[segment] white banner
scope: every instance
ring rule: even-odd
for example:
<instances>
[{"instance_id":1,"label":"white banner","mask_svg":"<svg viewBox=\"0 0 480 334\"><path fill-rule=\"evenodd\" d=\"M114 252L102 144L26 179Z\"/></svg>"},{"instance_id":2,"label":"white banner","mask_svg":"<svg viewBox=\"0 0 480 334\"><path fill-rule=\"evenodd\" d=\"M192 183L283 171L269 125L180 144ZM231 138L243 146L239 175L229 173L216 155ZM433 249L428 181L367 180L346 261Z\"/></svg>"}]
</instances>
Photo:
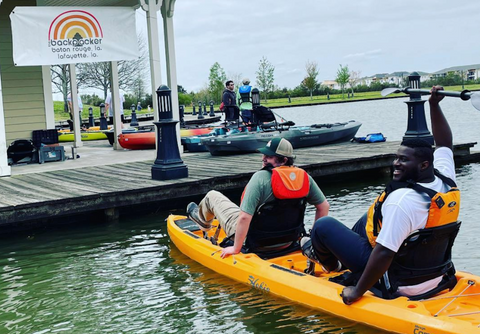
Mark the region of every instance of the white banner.
<instances>
[{"instance_id":1,"label":"white banner","mask_svg":"<svg viewBox=\"0 0 480 334\"><path fill-rule=\"evenodd\" d=\"M120 7L16 7L10 15L12 28L13 50L13 59L16 66L49 65L128 60L138 59L138 44L136 32L135 13L133 8Z\"/></svg>"}]
</instances>

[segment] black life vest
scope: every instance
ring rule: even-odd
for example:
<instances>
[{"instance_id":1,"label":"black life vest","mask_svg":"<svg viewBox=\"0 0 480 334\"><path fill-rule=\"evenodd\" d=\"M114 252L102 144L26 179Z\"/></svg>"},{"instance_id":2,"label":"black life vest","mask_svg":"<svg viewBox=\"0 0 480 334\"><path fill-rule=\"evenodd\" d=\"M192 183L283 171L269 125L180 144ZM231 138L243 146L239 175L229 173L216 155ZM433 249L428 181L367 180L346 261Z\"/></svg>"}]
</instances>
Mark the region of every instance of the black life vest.
<instances>
[{"instance_id":1,"label":"black life vest","mask_svg":"<svg viewBox=\"0 0 480 334\"><path fill-rule=\"evenodd\" d=\"M307 202L306 198L308 194L310 186L308 174L303 170L299 168L290 166L281 166L270 170L272 174L271 181L273 194L275 198L273 201L267 202L259 206L254 214L250 225L245 244L248 251L258 253L267 252L287 248L299 239L305 232L303 220Z\"/></svg>"}]
</instances>

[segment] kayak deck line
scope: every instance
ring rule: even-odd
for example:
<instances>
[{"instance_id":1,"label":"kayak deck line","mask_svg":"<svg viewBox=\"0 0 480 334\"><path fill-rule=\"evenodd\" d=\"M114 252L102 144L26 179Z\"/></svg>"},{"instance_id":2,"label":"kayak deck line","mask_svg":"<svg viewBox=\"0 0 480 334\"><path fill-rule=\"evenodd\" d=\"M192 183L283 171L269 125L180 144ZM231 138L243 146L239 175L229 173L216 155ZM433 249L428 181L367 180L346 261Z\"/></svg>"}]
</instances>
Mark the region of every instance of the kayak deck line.
<instances>
[{"instance_id":1,"label":"kayak deck line","mask_svg":"<svg viewBox=\"0 0 480 334\"><path fill-rule=\"evenodd\" d=\"M480 311L473 311L475 312L462 313L456 314L446 315L449 317L463 316L467 315L478 314L480 313ZM480 323L479 325L476 327L480 327Z\"/></svg>"},{"instance_id":2,"label":"kayak deck line","mask_svg":"<svg viewBox=\"0 0 480 334\"><path fill-rule=\"evenodd\" d=\"M207 232L207 238L202 237L202 233L191 220L184 216L171 215L167 220L168 233L175 247L186 256L221 275L258 289L317 310L392 332L401 333L434 333L439 334L480 333L480 277L464 272L457 271L457 284L451 291L445 290L435 297L422 300L409 300L406 296L390 300L381 299L368 292L357 302L348 306L344 304L340 295L344 286L329 279L343 274L345 272L324 274L319 268L312 276L303 272L307 267L307 260L299 250L279 257L264 260L252 253L241 253L223 258L218 253L223 249L219 246L212 244L209 238L215 233L214 228ZM222 230L219 240L226 237Z\"/></svg>"},{"instance_id":3,"label":"kayak deck line","mask_svg":"<svg viewBox=\"0 0 480 334\"><path fill-rule=\"evenodd\" d=\"M473 280L469 280L468 283L467 287L465 287L465 288L459 295L455 296L454 297L451 301L446 304L443 308L436 313L435 312L434 317L438 316L438 314L442 312L445 309L458 298L468 289L474 285L475 285L475 282Z\"/></svg>"}]
</instances>

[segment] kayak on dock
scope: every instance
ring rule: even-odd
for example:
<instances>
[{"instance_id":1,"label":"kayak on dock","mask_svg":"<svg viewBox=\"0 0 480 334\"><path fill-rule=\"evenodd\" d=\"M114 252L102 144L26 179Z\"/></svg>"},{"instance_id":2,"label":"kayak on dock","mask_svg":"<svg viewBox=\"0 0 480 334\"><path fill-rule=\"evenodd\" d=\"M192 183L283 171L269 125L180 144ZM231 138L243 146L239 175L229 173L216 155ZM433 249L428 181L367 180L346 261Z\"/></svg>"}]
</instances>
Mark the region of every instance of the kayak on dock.
<instances>
[{"instance_id":1,"label":"kayak on dock","mask_svg":"<svg viewBox=\"0 0 480 334\"><path fill-rule=\"evenodd\" d=\"M153 129L149 131L138 131L127 133L123 133L119 136L118 140L120 144L123 148L132 150L153 149L155 148L156 138L156 133ZM200 135L210 133L213 128L211 127L199 127L197 128L190 128L180 129L180 137L186 137Z\"/></svg>"},{"instance_id":2,"label":"kayak on dock","mask_svg":"<svg viewBox=\"0 0 480 334\"><path fill-rule=\"evenodd\" d=\"M102 140L106 140L107 138L106 134L102 131L98 130L97 131L93 130L89 131L81 131L81 140L83 141ZM60 142L73 142L74 140L74 133L69 131L65 131L63 130L58 132L59 143Z\"/></svg>"},{"instance_id":3,"label":"kayak on dock","mask_svg":"<svg viewBox=\"0 0 480 334\"><path fill-rule=\"evenodd\" d=\"M226 106L224 127L219 131L212 132L208 134L182 139L182 144L187 151L192 152L197 152L210 151L211 155L223 155L247 153L255 152L262 147L272 139L278 137L287 139L291 143L294 148L310 147L315 146L348 141L354 137L362 123L353 120L348 122L329 124L316 124L301 126L295 126L295 123L289 121L278 123L274 113L268 108L259 105L253 108L251 120L245 125L242 119L238 106Z\"/></svg>"},{"instance_id":4,"label":"kayak on dock","mask_svg":"<svg viewBox=\"0 0 480 334\"><path fill-rule=\"evenodd\" d=\"M255 288L318 310L385 330L400 333L450 333L480 333L480 277L464 272L456 272L457 283L451 291L445 290L435 296L421 300L409 300L406 296L388 300L377 297L372 292L367 292L362 299L349 306L344 304L340 295L344 286L331 280L347 272L326 274L320 269L315 271L315 276L306 274L307 260L299 250L282 256L264 259L253 253L241 253L221 259L220 255L221 247L210 241L217 229L213 228L208 232L207 240L195 223L184 216L170 215L167 220L168 233L175 246L187 257L220 274ZM218 241L224 240L225 235L221 229ZM213 225L219 225L215 219Z\"/></svg>"},{"instance_id":5,"label":"kayak on dock","mask_svg":"<svg viewBox=\"0 0 480 334\"><path fill-rule=\"evenodd\" d=\"M264 126L255 131L232 131L224 135L219 136L202 138L201 143L209 150L212 155L220 155L246 153L256 152L260 148L266 145L272 139L278 137L285 138L292 144L293 148L309 147L334 143L349 141L354 137L362 123L355 121L350 121L345 123L323 124L316 124L305 126L290 126L291 123L285 125L281 123L279 125L269 128Z\"/></svg>"}]
</instances>

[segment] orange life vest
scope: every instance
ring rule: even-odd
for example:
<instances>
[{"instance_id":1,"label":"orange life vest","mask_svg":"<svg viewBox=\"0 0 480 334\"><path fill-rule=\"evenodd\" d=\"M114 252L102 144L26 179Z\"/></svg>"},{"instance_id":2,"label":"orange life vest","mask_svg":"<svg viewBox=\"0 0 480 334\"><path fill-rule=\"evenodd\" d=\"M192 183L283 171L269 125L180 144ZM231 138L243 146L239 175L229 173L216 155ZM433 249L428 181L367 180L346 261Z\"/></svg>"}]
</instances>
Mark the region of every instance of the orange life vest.
<instances>
[{"instance_id":1,"label":"orange life vest","mask_svg":"<svg viewBox=\"0 0 480 334\"><path fill-rule=\"evenodd\" d=\"M278 199L293 199L306 197L308 194L310 186L308 174L302 169L292 166L281 166L272 169L271 184L274 197ZM241 200L243 201L246 189L246 186L242 193Z\"/></svg>"},{"instance_id":2,"label":"orange life vest","mask_svg":"<svg viewBox=\"0 0 480 334\"><path fill-rule=\"evenodd\" d=\"M457 221L459 213L460 203L460 192L454 181L435 170L435 175L441 179L446 184L452 188L445 193L440 193L428 188L422 186L414 182L398 182L394 181L390 183L382 194L378 196L367 212L366 233L372 247L376 246L376 239L381 229L383 217L381 211L382 206L389 194L395 190L401 188L410 188L420 193L426 193L431 198L431 202L428 215L427 222L425 228L428 228L445 225Z\"/></svg>"},{"instance_id":3,"label":"orange life vest","mask_svg":"<svg viewBox=\"0 0 480 334\"><path fill-rule=\"evenodd\" d=\"M272 174L271 178L272 190L275 198L272 202L263 203L257 207L255 212L252 218L246 240L245 245L247 250L260 254L270 253L273 251L289 249L293 249L302 235L306 235L303 222L306 204L306 198L309 192L310 184L308 174L303 170L299 168L291 166L282 166L271 169ZM242 200L245 193L242 196Z\"/></svg>"}]
</instances>

